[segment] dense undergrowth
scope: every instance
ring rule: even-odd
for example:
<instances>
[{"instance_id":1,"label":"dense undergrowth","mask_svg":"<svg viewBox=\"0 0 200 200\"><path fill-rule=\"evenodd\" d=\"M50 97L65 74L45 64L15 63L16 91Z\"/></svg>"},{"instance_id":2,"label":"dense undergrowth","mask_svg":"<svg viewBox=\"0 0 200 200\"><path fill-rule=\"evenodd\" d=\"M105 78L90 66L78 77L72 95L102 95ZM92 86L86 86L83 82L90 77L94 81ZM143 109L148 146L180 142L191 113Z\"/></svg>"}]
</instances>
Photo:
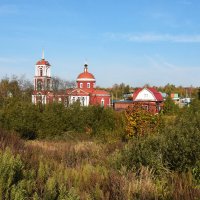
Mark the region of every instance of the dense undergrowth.
<instances>
[{"instance_id":1,"label":"dense undergrowth","mask_svg":"<svg viewBox=\"0 0 200 200\"><path fill-rule=\"evenodd\" d=\"M139 149L140 143L145 143L141 140L134 149L135 142L125 143L118 141L111 143L103 143L96 140L74 141L72 140L67 142L59 141L25 141L18 138L15 134L11 134L1 130L0 133L0 139L1 143L0 148L0 195L1 199L59 199L155 199L198 199L200 194L200 190L198 186L199 177L195 180L195 175L199 174L199 171L195 174L190 170L181 171L173 170L163 165L157 154L151 149L145 149L151 146L152 142L148 142L149 146L141 145L144 147ZM196 167L190 169L200 169Z\"/></svg>"},{"instance_id":2,"label":"dense undergrowth","mask_svg":"<svg viewBox=\"0 0 200 200\"><path fill-rule=\"evenodd\" d=\"M80 133L86 133L90 136L98 136L102 137L108 133L111 133L120 135L122 132L124 124L122 115L117 113L110 108L106 109L99 106L81 107L78 102L67 108L62 104L57 103L46 105L38 105L36 106L28 102L21 101L17 99L12 99L8 98L5 102L3 106L0 110L0 126L4 129L17 132L22 138L29 139L33 139L38 138L42 139L46 138L53 139L64 139L68 135L79 137Z\"/></svg>"},{"instance_id":3,"label":"dense undergrowth","mask_svg":"<svg viewBox=\"0 0 200 200\"><path fill-rule=\"evenodd\" d=\"M142 199L172 199L179 200L200 199L200 101L194 101L190 106L171 112L153 116L143 110L129 110L125 113L117 113L111 109L104 109L100 107L81 107L77 104L67 108L60 104L54 104L43 106L36 106L22 99L8 98L1 101L0 112L0 199L16 200L27 199L43 199L47 200L62 199L107 199L111 200Z\"/></svg>"},{"instance_id":4,"label":"dense undergrowth","mask_svg":"<svg viewBox=\"0 0 200 200\"><path fill-rule=\"evenodd\" d=\"M137 134L123 142L124 134L111 134L116 130L114 129L107 135L104 134L97 137L86 130L79 134L72 132L66 135L62 135L61 139L57 137L52 138L48 137L44 140L25 140L18 137L23 135L14 133L12 129L8 132L2 129L0 133L0 199L7 199L77 199L161 199L200 199L200 150L199 146L200 142L200 103L195 100L191 106L183 109L173 117L169 116L162 116L163 120L159 127L150 131L142 126L144 130L141 135ZM91 109L99 109L104 112L101 108L88 108ZM121 124L120 127L125 126Z\"/></svg>"}]
</instances>

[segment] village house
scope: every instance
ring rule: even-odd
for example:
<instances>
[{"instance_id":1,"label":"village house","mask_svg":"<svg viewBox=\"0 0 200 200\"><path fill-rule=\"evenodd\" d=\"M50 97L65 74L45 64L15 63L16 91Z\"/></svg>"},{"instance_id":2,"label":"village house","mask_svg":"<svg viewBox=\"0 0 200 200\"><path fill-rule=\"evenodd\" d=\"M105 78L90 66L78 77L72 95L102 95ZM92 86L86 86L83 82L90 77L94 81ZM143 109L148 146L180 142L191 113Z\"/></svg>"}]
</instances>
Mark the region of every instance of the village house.
<instances>
[{"instance_id":1,"label":"village house","mask_svg":"<svg viewBox=\"0 0 200 200\"><path fill-rule=\"evenodd\" d=\"M132 100L118 101L114 102L113 105L114 109L119 111L122 110L123 110L129 107L133 107L136 104L140 104L142 108L149 111L150 112L155 114L160 112L162 110L163 106L163 98L160 92L159 92L154 88L150 88L143 87L145 88L140 88L133 93L133 96Z\"/></svg>"}]
</instances>

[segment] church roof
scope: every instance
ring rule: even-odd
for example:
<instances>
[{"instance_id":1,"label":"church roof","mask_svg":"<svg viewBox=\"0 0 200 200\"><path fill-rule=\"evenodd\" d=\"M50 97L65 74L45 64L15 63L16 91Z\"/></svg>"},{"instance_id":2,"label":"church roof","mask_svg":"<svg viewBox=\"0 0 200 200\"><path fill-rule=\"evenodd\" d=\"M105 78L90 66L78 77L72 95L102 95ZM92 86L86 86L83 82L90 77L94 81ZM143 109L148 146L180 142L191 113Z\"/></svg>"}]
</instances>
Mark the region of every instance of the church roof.
<instances>
[{"instance_id":1,"label":"church roof","mask_svg":"<svg viewBox=\"0 0 200 200\"><path fill-rule=\"evenodd\" d=\"M84 72L79 74L77 78L77 81L82 81L86 80L89 81L87 80L95 81L95 78L93 74L88 72L88 66L86 63L84 66Z\"/></svg>"},{"instance_id":2,"label":"church roof","mask_svg":"<svg viewBox=\"0 0 200 200\"><path fill-rule=\"evenodd\" d=\"M39 60L36 64L37 65L45 65L50 66L50 64L47 60L43 59Z\"/></svg>"}]
</instances>

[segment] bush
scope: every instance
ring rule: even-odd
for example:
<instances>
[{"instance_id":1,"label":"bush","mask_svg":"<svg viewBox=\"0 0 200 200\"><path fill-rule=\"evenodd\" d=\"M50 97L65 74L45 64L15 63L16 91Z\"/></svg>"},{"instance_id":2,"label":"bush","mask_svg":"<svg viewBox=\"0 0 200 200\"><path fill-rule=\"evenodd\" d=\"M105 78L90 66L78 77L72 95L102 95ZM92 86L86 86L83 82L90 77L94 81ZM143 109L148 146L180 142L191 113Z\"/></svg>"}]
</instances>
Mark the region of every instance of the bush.
<instances>
[{"instance_id":1,"label":"bush","mask_svg":"<svg viewBox=\"0 0 200 200\"><path fill-rule=\"evenodd\" d=\"M159 129L160 123L161 125L160 119L161 119L159 115L157 115L153 114L148 111L140 107L142 106L138 104L133 106L135 107L129 108L125 111L126 122L127 121L125 130L126 134L126 136L130 138L133 137L138 137L143 136L149 134L156 133Z\"/></svg>"},{"instance_id":2,"label":"bush","mask_svg":"<svg viewBox=\"0 0 200 200\"><path fill-rule=\"evenodd\" d=\"M164 106L163 113L168 115L172 115L178 113L179 109L178 104L177 106L169 95L164 102Z\"/></svg>"},{"instance_id":3,"label":"bush","mask_svg":"<svg viewBox=\"0 0 200 200\"><path fill-rule=\"evenodd\" d=\"M0 199L11 199L10 194L11 196L11 191L19 182L23 177L23 170L24 166L19 156L14 157L9 149L7 148L5 152L0 151L0 193ZM16 199L19 199L19 196L23 195L18 193L18 198ZM15 192L16 194L16 191Z\"/></svg>"},{"instance_id":4,"label":"bush","mask_svg":"<svg viewBox=\"0 0 200 200\"><path fill-rule=\"evenodd\" d=\"M4 129L11 130L18 132L22 138L27 138L32 139L36 137L38 128L37 126L39 122L39 112L36 106L32 105L31 103L20 101L16 101L13 99L14 100L10 100L8 104L2 109L1 114L0 121L1 119L1 124Z\"/></svg>"},{"instance_id":5,"label":"bush","mask_svg":"<svg viewBox=\"0 0 200 200\"><path fill-rule=\"evenodd\" d=\"M121 158L121 162L120 160L121 165L126 167L127 169L139 172L138 170L143 166L149 167L154 169L155 172L158 173L162 170L163 170L162 155L161 149L162 143L161 145L159 136L155 135L154 136L150 136L137 138L132 138L134 139L130 140L128 145L126 145L123 151L121 156L118 155L119 158ZM119 166L119 159L117 162L117 166Z\"/></svg>"},{"instance_id":6,"label":"bush","mask_svg":"<svg viewBox=\"0 0 200 200\"><path fill-rule=\"evenodd\" d=\"M170 169L180 171L186 171L191 168L195 166L200 157L200 115L199 111L200 107L200 101L194 101L191 106L183 109L177 116L173 124L167 125L163 130L163 136L165 141L163 144L162 150L163 154L163 158L166 164Z\"/></svg>"}]
</instances>

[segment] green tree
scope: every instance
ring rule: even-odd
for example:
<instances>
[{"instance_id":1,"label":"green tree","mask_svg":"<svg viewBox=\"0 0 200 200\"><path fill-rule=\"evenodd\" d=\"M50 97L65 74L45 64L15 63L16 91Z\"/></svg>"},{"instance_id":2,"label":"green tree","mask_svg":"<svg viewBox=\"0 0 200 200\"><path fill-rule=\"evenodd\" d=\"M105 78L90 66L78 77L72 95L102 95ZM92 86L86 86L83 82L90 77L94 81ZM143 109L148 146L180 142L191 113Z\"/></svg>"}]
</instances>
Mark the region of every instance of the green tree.
<instances>
[{"instance_id":1,"label":"green tree","mask_svg":"<svg viewBox=\"0 0 200 200\"><path fill-rule=\"evenodd\" d=\"M19 133L22 137L31 139L36 137L38 125L40 120L39 119L39 115L38 108L34 105L28 102L18 101L13 100L15 99L10 99L7 104L2 110L0 119L1 121L2 127L8 130L13 130Z\"/></svg>"},{"instance_id":2,"label":"green tree","mask_svg":"<svg viewBox=\"0 0 200 200\"><path fill-rule=\"evenodd\" d=\"M179 109L178 105L175 104L173 100L172 100L170 96L168 96L164 102L164 106L163 113L166 114L170 114L168 115L175 114L177 113Z\"/></svg>"}]
</instances>

